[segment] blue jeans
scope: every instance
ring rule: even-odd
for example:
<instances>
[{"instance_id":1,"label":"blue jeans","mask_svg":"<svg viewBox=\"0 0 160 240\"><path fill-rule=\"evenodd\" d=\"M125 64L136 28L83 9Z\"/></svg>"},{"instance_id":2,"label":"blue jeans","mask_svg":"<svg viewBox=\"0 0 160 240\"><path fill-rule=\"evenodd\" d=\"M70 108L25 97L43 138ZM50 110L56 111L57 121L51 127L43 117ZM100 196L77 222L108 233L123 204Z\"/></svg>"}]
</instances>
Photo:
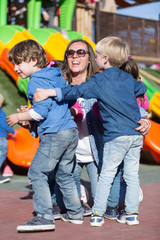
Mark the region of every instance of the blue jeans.
<instances>
[{"instance_id":1,"label":"blue jeans","mask_svg":"<svg viewBox=\"0 0 160 240\"><path fill-rule=\"evenodd\" d=\"M126 186L125 188L126 184L125 184L122 176L123 174L123 161L118 167L118 169L113 182L112 184L108 198L107 204L107 208L114 209L118 207L124 200L125 192L126 194Z\"/></svg>"},{"instance_id":2,"label":"blue jeans","mask_svg":"<svg viewBox=\"0 0 160 240\"><path fill-rule=\"evenodd\" d=\"M80 199L81 197L80 178L82 173L83 167L84 166L86 166L87 172L88 173L91 184L91 192L93 199L94 199L96 192L97 183L98 175L98 168L95 162L93 161L94 162L84 163L77 163L77 164L74 171L74 177L77 188L78 194Z\"/></svg>"},{"instance_id":3,"label":"blue jeans","mask_svg":"<svg viewBox=\"0 0 160 240\"><path fill-rule=\"evenodd\" d=\"M134 212L138 212L139 202L139 174L138 176L140 154L143 142L142 136L138 135L123 136L118 137L109 142L105 143L104 147L103 156L103 163L102 168L97 186L97 189L93 209L92 207L92 212L95 213L97 212L99 215L103 215L106 209L107 201L111 187L112 184L117 171L118 166L124 161L124 170L123 177L127 185L125 201L126 206L125 210L130 213Z\"/></svg>"},{"instance_id":4,"label":"blue jeans","mask_svg":"<svg viewBox=\"0 0 160 240\"><path fill-rule=\"evenodd\" d=\"M78 130L75 128L64 130L57 133L47 134L42 136L41 141L31 165L29 169L28 176L31 180L33 191L34 191L33 202L34 211L36 211L38 216L51 220L53 219L52 208L51 194L49 186L49 181L54 180L55 174L54 170L57 166L56 180L58 184L63 195L63 200L69 216L74 219L81 217L83 215L76 187L73 176L73 171L75 163L74 158L75 151L77 146L78 138Z\"/></svg>"},{"instance_id":5,"label":"blue jeans","mask_svg":"<svg viewBox=\"0 0 160 240\"><path fill-rule=\"evenodd\" d=\"M0 138L0 169L2 165L6 158L8 147L8 142L6 138Z\"/></svg>"}]
</instances>

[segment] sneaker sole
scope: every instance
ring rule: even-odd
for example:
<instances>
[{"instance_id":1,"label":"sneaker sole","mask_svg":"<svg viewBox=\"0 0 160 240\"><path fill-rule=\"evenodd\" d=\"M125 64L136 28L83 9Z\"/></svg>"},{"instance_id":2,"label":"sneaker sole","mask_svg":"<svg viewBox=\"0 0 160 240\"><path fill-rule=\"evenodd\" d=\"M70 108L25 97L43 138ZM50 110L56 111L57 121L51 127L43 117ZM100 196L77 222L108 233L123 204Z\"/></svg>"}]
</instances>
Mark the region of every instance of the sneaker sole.
<instances>
[{"instance_id":1,"label":"sneaker sole","mask_svg":"<svg viewBox=\"0 0 160 240\"><path fill-rule=\"evenodd\" d=\"M5 173L1 176L6 177L13 177L13 174L5 174Z\"/></svg>"},{"instance_id":2,"label":"sneaker sole","mask_svg":"<svg viewBox=\"0 0 160 240\"><path fill-rule=\"evenodd\" d=\"M78 220L74 219L76 220L72 219L66 219L62 217L64 216L61 216L61 219L65 222L70 222L74 224L83 224L83 221L82 220Z\"/></svg>"},{"instance_id":3,"label":"sneaker sole","mask_svg":"<svg viewBox=\"0 0 160 240\"><path fill-rule=\"evenodd\" d=\"M8 182L10 182L10 178L6 178L6 179L0 181L0 184Z\"/></svg>"},{"instance_id":4,"label":"sneaker sole","mask_svg":"<svg viewBox=\"0 0 160 240\"><path fill-rule=\"evenodd\" d=\"M54 220L58 220L61 219L61 215L60 214L55 216L53 215L54 216Z\"/></svg>"},{"instance_id":5,"label":"sneaker sole","mask_svg":"<svg viewBox=\"0 0 160 240\"><path fill-rule=\"evenodd\" d=\"M104 219L99 223L95 222L91 223L90 221L90 226L95 227L99 227L103 225L104 223Z\"/></svg>"},{"instance_id":6,"label":"sneaker sole","mask_svg":"<svg viewBox=\"0 0 160 240\"><path fill-rule=\"evenodd\" d=\"M84 216L89 216L93 213L91 212L93 211L84 213L83 217Z\"/></svg>"},{"instance_id":7,"label":"sneaker sole","mask_svg":"<svg viewBox=\"0 0 160 240\"><path fill-rule=\"evenodd\" d=\"M53 231L55 230L55 226L53 225L47 225L45 226L46 225L41 226L43 225L39 226L41 225L37 226L39 225L35 226L29 226L25 225L27 226L21 225L23 226L18 226L17 229L18 232L29 232L44 231Z\"/></svg>"},{"instance_id":8,"label":"sneaker sole","mask_svg":"<svg viewBox=\"0 0 160 240\"><path fill-rule=\"evenodd\" d=\"M117 220L117 217L112 217L108 215L103 214L105 215L103 216L107 219L112 220Z\"/></svg>"},{"instance_id":9,"label":"sneaker sole","mask_svg":"<svg viewBox=\"0 0 160 240\"><path fill-rule=\"evenodd\" d=\"M131 226L132 225L138 225L139 223L139 221L133 221L121 220L117 219L117 222L120 223L125 224L125 223Z\"/></svg>"}]
</instances>

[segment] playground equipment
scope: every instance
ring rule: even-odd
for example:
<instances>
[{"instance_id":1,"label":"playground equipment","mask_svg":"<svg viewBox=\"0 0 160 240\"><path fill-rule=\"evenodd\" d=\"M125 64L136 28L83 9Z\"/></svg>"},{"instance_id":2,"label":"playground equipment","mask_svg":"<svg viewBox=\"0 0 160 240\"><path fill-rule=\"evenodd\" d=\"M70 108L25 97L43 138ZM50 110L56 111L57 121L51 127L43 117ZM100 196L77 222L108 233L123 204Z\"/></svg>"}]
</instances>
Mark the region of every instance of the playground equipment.
<instances>
[{"instance_id":1,"label":"playground equipment","mask_svg":"<svg viewBox=\"0 0 160 240\"><path fill-rule=\"evenodd\" d=\"M55 59L63 60L64 53L69 41L77 38L81 38L89 42L94 49L96 45L92 41L82 34L77 32L71 31L72 27L72 21L75 4L76 0L61 0L61 4L60 27L66 30L68 35L68 39L64 38L60 31L53 29L40 28L40 16L41 0L29 0L27 7L28 30L21 26L13 25L7 25L7 10L6 12L7 5L7 1L3 0L0 0L0 33L1 31L0 40L0 65L1 69L7 72L14 80L17 86L20 91L26 94L27 89L28 79L22 79L14 70L13 64L8 61L7 56L8 51L17 43L24 40L28 39L32 39L38 41L42 45L46 52L48 60ZM13 163L19 166L29 167L31 163L37 148L39 144L39 139L32 139L28 131L22 128L18 128L16 132L15 136L9 136L8 143L8 159ZM151 121L151 128L149 133L144 139L144 150L150 151L154 155L155 161L160 162L160 141L156 134L160 129L160 125L155 123L156 122ZM147 92L150 101L151 103L154 98L155 93L160 92L154 88L145 79L145 83L148 89Z\"/></svg>"}]
</instances>

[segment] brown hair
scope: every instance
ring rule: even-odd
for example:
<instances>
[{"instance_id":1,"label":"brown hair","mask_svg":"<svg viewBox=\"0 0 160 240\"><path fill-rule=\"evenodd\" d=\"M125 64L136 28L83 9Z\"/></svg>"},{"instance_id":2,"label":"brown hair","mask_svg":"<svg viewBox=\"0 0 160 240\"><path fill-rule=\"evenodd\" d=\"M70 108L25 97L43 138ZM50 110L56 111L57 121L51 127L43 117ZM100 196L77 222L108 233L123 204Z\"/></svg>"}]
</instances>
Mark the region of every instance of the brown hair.
<instances>
[{"instance_id":1,"label":"brown hair","mask_svg":"<svg viewBox=\"0 0 160 240\"><path fill-rule=\"evenodd\" d=\"M33 40L29 39L29 40L22 41L18 43L9 51L8 56L9 61L10 61L14 64L19 64L23 61L25 62L29 62L32 60L37 60L37 64L36 65L37 67L42 68L46 66L47 62L46 54L44 50L41 45L37 42Z\"/></svg>"},{"instance_id":2,"label":"brown hair","mask_svg":"<svg viewBox=\"0 0 160 240\"><path fill-rule=\"evenodd\" d=\"M48 67L60 68L62 70L62 74L65 79L68 78L66 76L67 70L68 72L68 67L66 63L64 61L58 60L52 60L47 64L47 68Z\"/></svg>"},{"instance_id":3,"label":"brown hair","mask_svg":"<svg viewBox=\"0 0 160 240\"><path fill-rule=\"evenodd\" d=\"M140 76L139 75L139 69L137 64L135 60L130 57L129 56L127 62L124 63L121 67L121 69L128 73L129 73L137 80L139 80ZM140 96L141 102L144 103L144 97L142 96Z\"/></svg>"},{"instance_id":4,"label":"brown hair","mask_svg":"<svg viewBox=\"0 0 160 240\"><path fill-rule=\"evenodd\" d=\"M91 76L95 74L100 71L99 70L97 64L95 60L95 56L92 46L86 41L82 39L74 39L76 40L72 40L68 45L66 51L68 50L73 43L77 42L81 42L86 44L87 45L87 49L89 54L89 62L87 71L86 82L90 77L91 79ZM68 83L71 83L72 81L72 77L70 69L68 68L68 71L66 73ZM64 63L68 66L68 60L66 54L64 56Z\"/></svg>"}]
</instances>

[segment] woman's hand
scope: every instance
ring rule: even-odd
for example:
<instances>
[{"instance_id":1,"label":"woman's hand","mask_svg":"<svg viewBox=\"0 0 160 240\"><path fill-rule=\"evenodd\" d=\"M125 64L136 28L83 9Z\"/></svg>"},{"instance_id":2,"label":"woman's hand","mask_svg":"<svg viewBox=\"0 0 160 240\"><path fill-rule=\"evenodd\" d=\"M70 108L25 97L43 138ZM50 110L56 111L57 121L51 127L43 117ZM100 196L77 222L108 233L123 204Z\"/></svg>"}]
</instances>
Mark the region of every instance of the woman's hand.
<instances>
[{"instance_id":1,"label":"woman's hand","mask_svg":"<svg viewBox=\"0 0 160 240\"><path fill-rule=\"evenodd\" d=\"M34 97L34 101L37 102L39 102L48 98L48 97L52 97L53 95L52 94L52 90L54 89L41 89L37 88L36 92L33 97Z\"/></svg>"},{"instance_id":2,"label":"woman's hand","mask_svg":"<svg viewBox=\"0 0 160 240\"><path fill-rule=\"evenodd\" d=\"M147 121L142 119L137 122L141 125L139 127L134 130L138 131L144 136L148 134L150 126L148 121L148 124Z\"/></svg>"}]
</instances>

